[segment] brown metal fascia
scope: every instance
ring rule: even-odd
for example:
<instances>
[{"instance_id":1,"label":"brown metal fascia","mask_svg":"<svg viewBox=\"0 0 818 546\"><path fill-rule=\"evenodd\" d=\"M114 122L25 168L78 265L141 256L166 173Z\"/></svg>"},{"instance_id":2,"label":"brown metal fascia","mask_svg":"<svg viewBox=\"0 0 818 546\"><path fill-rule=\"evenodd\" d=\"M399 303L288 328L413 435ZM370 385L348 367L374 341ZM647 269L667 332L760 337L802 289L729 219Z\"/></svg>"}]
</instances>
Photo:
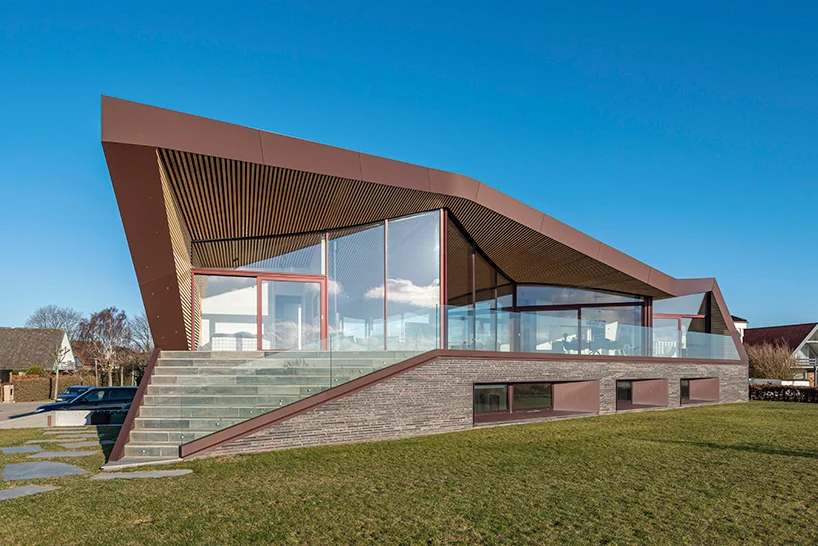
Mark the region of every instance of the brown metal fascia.
<instances>
[{"instance_id":1,"label":"brown metal fascia","mask_svg":"<svg viewBox=\"0 0 818 546\"><path fill-rule=\"evenodd\" d=\"M104 142L103 147L116 198L150 327L156 344L168 350L183 350L187 348L187 337L175 261L156 151L150 147Z\"/></svg>"},{"instance_id":2,"label":"brown metal fascia","mask_svg":"<svg viewBox=\"0 0 818 546\"><path fill-rule=\"evenodd\" d=\"M109 461L120 461L124 455L124 449L129 440L129 436L134 427L135 419L138 415L143 399L151 380L155 366L161 353L159 348L155 347L152 353L148 364L132 401L130 407L109 457Z\"/></svg>"},{"instance_id":3,"label":"brown metal fascia","mask_svg":"<svg viewBox=\"0 0 818 546\"><path fill-rule=\"evenodd\" d=\"M483 206L591 258L622 272L665 293L672 278L621 252L485 184L466 176L432 169L303 140L119 99L103 96L102 101L102 141L171 149L339 177L462 198Z\"/></svg>"}]
</instances>

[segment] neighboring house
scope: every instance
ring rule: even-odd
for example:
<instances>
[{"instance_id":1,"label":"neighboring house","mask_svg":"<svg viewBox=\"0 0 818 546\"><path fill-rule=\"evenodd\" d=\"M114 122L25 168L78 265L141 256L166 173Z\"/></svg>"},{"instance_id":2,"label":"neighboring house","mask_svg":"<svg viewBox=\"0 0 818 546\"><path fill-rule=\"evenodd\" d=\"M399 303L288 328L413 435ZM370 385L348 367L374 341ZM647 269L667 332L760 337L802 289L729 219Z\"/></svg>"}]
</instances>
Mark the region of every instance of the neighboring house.
<instances>
[{"instance_id":1,"label":"neighboring house","mask_svg":"<svg viewBox=\"0 0 818 546\"><path fill-rule=\"evenodd\" d=\"M734 315L730 315L737 331L742 342L744 341L744 333L748 326L748 320Z\"/></svg>"},{"instance_id":2,"label":"neighboring house","mask_svg":"<svg viewBox=\"0 0 818 546\"><path fill-rule=\"evenodd\" d=\"M56 370L56 356L61 356L59 367L60 371L72 371L76 369L75 359L71 346L63 329L37 328L16 328L0 327L0 370L19 370L24 371L32 366L40 366L47 370Z\"/></svg>"},{"instance_id":3,"label":"neighboring house","mask_svg":"<svg viewBox=\"0 0 818 546\"><path fill-rule=\"evenodd\" d=\"M748 363L742 344L715 278L677 280L472 178L116 99L102 97L102 143L153 337L162 354L151 368L146 389L136 399L110 460L198 456L416 436L526 419L546 419L700 403L747 401ZM586 200L591 214L605 214L604 196ZM550 189L553 204L572 197L572 192L557 186Z\"/></svg>"},{"instance_id":4,"label":"neighboring house","mask_svg":"<svg viewBox=\"0 0 818 546\"><path fill-rule=\"evenodd\" d=\"M809 380L810 384L814 384L815 376L815 370L818 366L818 322L810 323L753 328L745 329L744 342L748 345L761 345L765 343L783 343L789 348L797 362L794 380Z\"/></svg>"}]
</instances>

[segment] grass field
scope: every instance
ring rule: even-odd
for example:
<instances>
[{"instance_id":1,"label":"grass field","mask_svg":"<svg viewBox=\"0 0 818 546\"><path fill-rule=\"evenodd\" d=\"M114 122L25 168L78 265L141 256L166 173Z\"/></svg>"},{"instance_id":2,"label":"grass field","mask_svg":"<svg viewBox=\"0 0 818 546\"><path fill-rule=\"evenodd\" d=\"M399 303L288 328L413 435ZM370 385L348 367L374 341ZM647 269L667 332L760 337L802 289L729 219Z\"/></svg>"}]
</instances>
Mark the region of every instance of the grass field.
<instances>
[{"instance_id":1,"label":"grass field","mask_svg":"<svg viewBox=\"0 0 818 546\"><path fill-rule=\"evenodd\" d=\"M62 486L58 491L0 503L0 542L15 544L322 544L627 544L818 544L818 405L757 402L500 427L400 441L300 450L179 463L173 467L194 469L193 475L157 480L88 481L86 476L26 482ZM0 446L16 445L41 435L40 431L0 431ZM91 470L103 463L103 453L83 459L64 460ZM22 455L0 455L2 463L25 461Z\"/></svg>"}]
</instances>

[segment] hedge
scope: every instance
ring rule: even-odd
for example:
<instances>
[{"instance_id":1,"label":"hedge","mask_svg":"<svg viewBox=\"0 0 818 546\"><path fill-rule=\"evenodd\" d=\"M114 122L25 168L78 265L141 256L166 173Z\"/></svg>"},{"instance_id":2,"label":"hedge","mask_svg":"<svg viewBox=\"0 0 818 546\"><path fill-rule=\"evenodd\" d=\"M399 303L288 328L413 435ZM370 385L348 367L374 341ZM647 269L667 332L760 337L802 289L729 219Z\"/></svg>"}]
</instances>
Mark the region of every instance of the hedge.
<instances>
[{"instance_id":1,"label":"hedge","mask_svg":"<svg viewBox=\"0 0 818 546\"><path fill-rule=\"evenodd\" d=\"M17 402L30 402L47 400L52 398L52 393L55 377L49 378L19 379L13 380L14 390L14 400ZM61 375L59 381L59 391L61 392L71 386L82 384L82 378L75 376Z\"/></svg>"},{"instance_id":2,"label":"hedge","mask_svg":"<svg viewBox=\"0 0 818 546\"><path fill-rule=\"evenodd\" d=\"M749 386L749 396L750 400L795 402L818 403L818 388L812 387L777 385L758 385L754 384Z\"/></svg>"},{"instance_id":3,"label":"hedge","mask_svg":"<svg viewBox=\"0 0 818 546\"><path fill-rule=\"evenodd\" d=\"M51 378L37 378L35 379L29 379L14 381L14 400L17 402L30 402L48 400L51 394Z\"/></svg>"}]
</instances>

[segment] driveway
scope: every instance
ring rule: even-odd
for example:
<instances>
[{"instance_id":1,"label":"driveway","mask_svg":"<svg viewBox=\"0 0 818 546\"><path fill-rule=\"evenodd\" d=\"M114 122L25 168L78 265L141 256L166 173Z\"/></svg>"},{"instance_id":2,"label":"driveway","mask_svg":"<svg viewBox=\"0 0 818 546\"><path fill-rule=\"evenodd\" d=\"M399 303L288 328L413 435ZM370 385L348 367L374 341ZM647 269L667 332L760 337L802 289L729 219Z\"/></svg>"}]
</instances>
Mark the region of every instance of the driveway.
<instances>
[{"instance_id":1,"label":"driveway","mask_svg":"<svg viewBox=\"0 0 818 546\"><path fill-rule=\"evenodd\" d=\"M38 402L30 402L8 403L0 403L0 421L4 421L14 417L28 414L32 414L37 407L48 402L46 401L42 401Z\"/></svg>"}]
</instances>

